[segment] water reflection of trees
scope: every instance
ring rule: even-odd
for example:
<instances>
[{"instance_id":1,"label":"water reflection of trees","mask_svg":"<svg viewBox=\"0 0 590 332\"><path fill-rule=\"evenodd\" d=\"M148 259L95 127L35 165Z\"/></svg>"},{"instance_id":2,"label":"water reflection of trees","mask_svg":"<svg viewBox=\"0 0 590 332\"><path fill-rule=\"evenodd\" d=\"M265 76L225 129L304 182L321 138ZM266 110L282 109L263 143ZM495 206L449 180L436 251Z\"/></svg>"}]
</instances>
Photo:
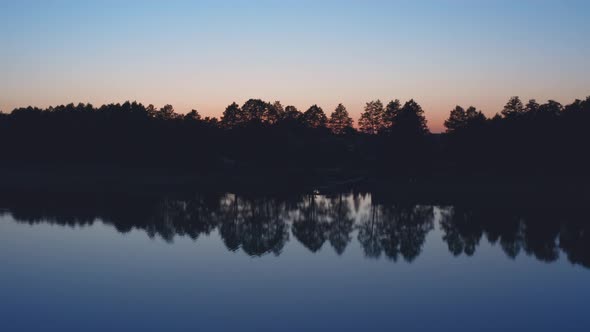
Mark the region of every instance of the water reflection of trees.
<instances>
[{"instance_id":1,"label":"water reflection of trees","mask_svg":"<svg viewBox=\"0 0 590 332\"><path fill-rule=\"evenodd\" d=\"M378 257L383 253L389 258L395 261L401 256L407 261L411 262L419 255L427 235L433 228L433 207L416 205L398 206L391 204L386 204L372 203L367 214L359 227L358 239L362 246L367 257Z\"/></svg>"},{"instance_id":2,"label":"water reflection of trees","mask_svg":"<svg viewBox=\"0 0 590 332\"><path fill-rule=\"evenodd\" d=\"M252 256L258 256L271 252L278 255L289 238L288 227L285 221L286 211L285 204L279 200L270 198L241 197L237 195L229 195L221 199L222 203L219 210L219 217L218 224L220 234L228 250L237 251L240 247L243 251Z\"/></svg>"},{"instance_id":3,"label":"water reflection of trees","mask_svg":"<svg viewBox=\"0 0 590 332\"><path fill-rule=\"evenodd\" d=\"M313 195L309 195L304 197L295 214L292 226L292 232L295 237L301 243L312 252L316 252L320 250L327 238L329 228L328 209L326 200L320 199Z\"/></svg>"},{"instance_id":4,"label":"water reflection of trees","mask_svg":"<svg viewBox=\"0 0 590 332\"><path fill-rule=\"evenodd\" d=\"M437 208L430 205L402 204L375 195L338 193L327 195L267 196L224 194L144 195L108 195L88 197L83 195L51 196L1 197L0 201L16 221L31 224L47 223L73 227L85 227L98 221L115 227L121 234L140 229L151 237L159 237L171 243L177 237L188 237L196 241L200 236L218 232L228 250L234 251L241 250L252 257L268 254L280 255L291 236L311 252L323 250L328 246L339 255L343 254L355 235L366 257L375 258L383 256L395 261L401 258L410 263L419 256L426 241L426 237L434 228L437 215L443 240L453 255L474 255L483 238L492 245L500 247L508 257L513 258L521 254L531 255L542 261L551 262L557 260L563 251L570 262L590 267L590 227L579 210L476 207L465 205Z\"/></svg>"},{"instance_id":5,"label":"water reflection of trees","mask_svg":"<svg viewBox=\"0 0 590 332\"><path fill-rule=\"evenodd\" d=\"M328 233L328 240L338 255L342 254L352 238L351 234L354 229L354 223L355 221L351 205L346 196L342 194L331 196L329 196L330 203L328 211L331 221Z\"/></svg>"},{"instance_id":6,"label":"water reflection of trees","mask_svg":"<svg viewBox=\"0 0 590 332\"><path fill-rule=\"evenodd\" d=\"M443 209L440 223L443 234L443 239L447 244L450 252L456 255L464 254L473 255L482 237L486 237L489 243L499 245L508 257L514 258L523 251L541 261L552 262L559 258L560 250L566 254L570 262L590 267L590 247L588 235L590 228L588 222L583 222L579 219L585 217L582 211L545 208L534 208L526 209L486 207L472 208L461 206L456 206Z\"/></svg>"}]
</instances>

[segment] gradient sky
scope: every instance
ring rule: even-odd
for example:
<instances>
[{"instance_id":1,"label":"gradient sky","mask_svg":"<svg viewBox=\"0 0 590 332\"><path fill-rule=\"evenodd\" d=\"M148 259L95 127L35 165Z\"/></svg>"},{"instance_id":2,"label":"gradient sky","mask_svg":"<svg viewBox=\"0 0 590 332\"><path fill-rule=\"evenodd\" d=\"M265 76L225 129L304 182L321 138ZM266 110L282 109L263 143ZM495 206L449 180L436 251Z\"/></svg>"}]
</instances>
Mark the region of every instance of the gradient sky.
<instances>
[{"instance_id":1,"label":"gradient sky","mask_svg":"<svg viewBox=\"0 0 590 332\"><path fill-rule=\"evenodd\" d=\"M202 115L219 116L228 104L255 98L295 105L302 110L317 102L328 114L342 101L356 120L366 101L379 98L383 101L415 98L424 108L432 130L440 132L444 120L455 105L474 105L489 115L496 114L511 95L543 101L554 99L565 104L590 94L590 1L343 1L148 1L54 1L0 0L0 110L7 112L18 106L36 105L41 107L72 102L90 102L96 105L133 100L158 106L171 102L180 113L196 107Z\"/></svg>"}]
</instances>

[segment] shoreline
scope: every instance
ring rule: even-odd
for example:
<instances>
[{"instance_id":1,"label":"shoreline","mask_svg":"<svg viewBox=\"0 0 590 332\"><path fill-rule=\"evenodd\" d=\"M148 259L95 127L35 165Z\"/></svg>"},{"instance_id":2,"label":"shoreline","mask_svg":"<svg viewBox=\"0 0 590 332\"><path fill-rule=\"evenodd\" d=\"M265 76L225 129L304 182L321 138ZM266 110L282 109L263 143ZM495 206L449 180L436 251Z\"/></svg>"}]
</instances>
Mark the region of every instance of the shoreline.
<instances>
[{"instance_id":1,"label":"shoreline","mask_svg":"<svg viewBox=\"0 0 590 332\"><path fill-rule=\"evenodd\" d=\"M348 192L373 192L401 200L414 199L432 201L448 201L456 199L474 201L543 202L550 203L559 201L590 202L590 177L558 175L546 176L514 176L483 175L455 176L439 174L410 177L381 177L360 172L342 173L317 170L310 172L304 172L293 170L275 170L269 173L245 171L235 172L222 171L200 172L176 171L161 169L147 169L100 167L69 167L54 167L0 168L0 191L5 194L34 192L57 193L128 193L132 194L178 192L228 192L262 194L290 194L299 193L310 194L315 193L326 194Z\"/></svg>"}]
</instances>

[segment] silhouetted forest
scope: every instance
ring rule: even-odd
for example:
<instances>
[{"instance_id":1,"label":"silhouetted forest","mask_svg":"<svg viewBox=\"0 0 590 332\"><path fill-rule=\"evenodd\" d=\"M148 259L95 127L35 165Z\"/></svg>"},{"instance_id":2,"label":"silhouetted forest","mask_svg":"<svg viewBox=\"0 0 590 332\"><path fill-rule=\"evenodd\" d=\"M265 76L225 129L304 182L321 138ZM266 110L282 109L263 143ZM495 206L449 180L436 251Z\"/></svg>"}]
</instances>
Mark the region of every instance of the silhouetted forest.
<instances>
[{"instance_id":1,"label":"silhouetted forest","mask_svg":"<svg viewBox=\"0 0 590 332\"><path fill-rule=\"evenodd\" d=\"M489 119L474 107L454 107L445 123L446 134L430 134L423 109L414 99L401 104L398 99L385 104L378 100L367 103L356 126L342 103L328 116L317 104L302 112L293 106L250 99L241 106L235 103L228 106L220 119L201 116L195 109L185 115L176 113L171 105L158 108L134 102L104 105L98 108L88 104L73 104L42 109L31 107L14 109L10 114L0 114L0 139L2 164L6 167L49 165L54 166L109 166L150 169L180 170L189 172L220 171L227 174L253 172L283 176L294 174L309 174L374 175L382 177L410 177L424 175L482 176L559 175L575 176L585 175L590 166L588 147L590 140L590 97L565 106L551 100L544 104L531 100L525 104L517 97L512 97L498 114Z\"/></svg>"},{"instance_id":2,"label":"silhouetted forest","mask_svg":"<svg viewBox=\"0 0 590 332\"><path fill-rule=\"evenodd\" d=\"M475 204L464 201L440 205L429 202L392 199L388 194L353 191L331 193L326 195L302 194L273 195L210 193L179 193L130 195L126 194L25 194L10 193L0 196L0 205L15 221L32 225L46 223L74 227L90 226L97 222L112 226L122 233L138 230L172 243L176 237L188 237L196 241L201 237L217 232L229 251L241 251L253 257L269 254L280 255L288 241L294 240L312 252L332 250L341 256L353 241L358 241L367 258L384 258L394 261L414 262L421 253L428 234L437 227L451 255L475 255L482 240L494 244L511 259L525 253L545 262L555 261L564 253L570 262L590 268L590 225L587 221L584 205L561 206L557 203L531 206L499 204L495 202L481 202Z\"/></svg>"}]
</instances>

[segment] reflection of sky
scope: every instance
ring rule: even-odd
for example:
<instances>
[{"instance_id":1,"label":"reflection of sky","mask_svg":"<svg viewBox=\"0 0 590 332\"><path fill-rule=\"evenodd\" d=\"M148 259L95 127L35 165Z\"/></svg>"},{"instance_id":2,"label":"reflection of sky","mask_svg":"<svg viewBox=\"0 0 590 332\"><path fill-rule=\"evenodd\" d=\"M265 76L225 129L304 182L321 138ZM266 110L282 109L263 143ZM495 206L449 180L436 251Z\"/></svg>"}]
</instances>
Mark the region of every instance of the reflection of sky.
<instances>
[{"instance_id":1,"label":"reflection of sky","mask_svg":"<svg viewBox=\"0 0 590 332\"><path fill-rule=\"evenodd\" d=\"M498 246L491 246L483 237L473 257L454 257L449 253L438 225L429 233L421 254L413 263L365 258L355 235L343 255L339 256L326 243L318 253L313 254L292 237L279 256L270 254L253 259L241 251L231 252L226 249L217 231L193 241L187 237L175 237L173 245L159 238L149 239L143 231L134 230L124 235L117 233L114 228L98 223L85 227L62 227L43 223L32 226L16 222L7 214L0 218L0 322L2 330L13 331L34 328L38 330L187 330L317 330L390 330L394 327L406 331L428 329L463 331L483 330L507 331L511 330L586 331L590 319L586 313L590 290L587 282L590 271L570 264L564 257L550 265L522 254L514 260L508 259Z\"/></svg>"},{"instance_id":2,"label":"reflection of sky","mask_svg":"<svg viewBox=\"0 0 590 332\"><path fill-rule=\"evenodd\" d=\"M590 7L587 1L381 1L124 1L26 1L0 2L0 109L8 111L17 106L34 105L43 106L73 102L91 102L95 104L133 100L160 105L171 102L181 113L197 107L204 115L219 116L225 106L234 101L241 103L252 97L281 101L304 109L315 102L329 112L342 101L356 118L365 102L379 98L383 100L415 98L422 104L434 130L440 129L443 120L455 104L478 106L489 115L496 113L510 96L519 95L524 98L553 99L566 103L590 94L590 44L586 42L590 27L587 17Z\"/></svg>"}]
</instances>

